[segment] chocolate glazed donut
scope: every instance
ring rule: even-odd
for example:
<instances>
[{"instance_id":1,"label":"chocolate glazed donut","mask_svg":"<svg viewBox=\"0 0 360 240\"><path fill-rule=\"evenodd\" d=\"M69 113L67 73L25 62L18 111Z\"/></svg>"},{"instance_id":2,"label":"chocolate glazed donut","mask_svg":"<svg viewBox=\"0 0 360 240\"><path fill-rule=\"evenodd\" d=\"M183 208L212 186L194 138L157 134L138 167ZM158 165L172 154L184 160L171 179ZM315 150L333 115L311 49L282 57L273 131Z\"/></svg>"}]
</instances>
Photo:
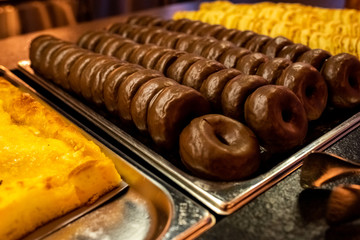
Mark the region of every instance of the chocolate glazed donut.
<instances>
[{"instance_id":1,"label":"chocolate glazed donut","mask_svg":"<svg viewBox=\"0 0 360 240\"><path fill-rule=\"evenodd\" d=\"M283 71L282 75L278 79L276 83L278 85L282 85L287 87L295 93L302 103L306 112L307 118L309 120L315 120L319 118L326 107L328 95L328 90L325 81L319 72L312 66L310 64L297 62L290 65Z\"/></svg>"},{"instance_id":2,"label":"chocolate glazed donut","mask_svg":"<svg viewBox=\"0 0 360 240\"><path fill-rule=\"evenodd\" d=\"M34 70L39 71L40 67L41 60L43 51L46 47L48 45L52 42L60 42L60 40L53 37L54 36L46 35L41 35L32 40L31 45L30 43L29 57L31 61L31 66Z\"/></svg>"},{"instance_id":3,"label":"chocolate glazed donut","mask_svg":"<svg viewBox=\"0 0 360 240\"><path fill-rule=\"evenodd\" d=\"M236 69L237 69L243 73L245 74L252 75L256 74L257 71L259 67L263 64L268 61L268 57L265 55L261 53L250 53L252 54L248 54L243 57L239 59L236 65Z\"/></svg>"},{"instance_id":4,"label":"chocolate glazed donut","mask_svg":"<svg viewBox=\"0 0 360 240\"><path fill-rule=\"evenodd\" d=\"M241 75L241 72L235 69L231 68L227 69L224 69L216 72L208 76L201 86L200 91L203 95L209 102L213 111L216 112L220 112L221 110L221 95L224 88L224 87L228 81L237 76Z\"/></svg>"},{"instance_id":5,"label":"chocolate glazed donut","mask_svg":"<svg viewBox=\"0 0 360 240\"><path fill-rule=\"evenodd\" d=\"M280 36L278 36L268 41L263 47L261 51L261 52L270 57L275 58L278 54L285 46L294 44L292 41L284 37Z\"/></svg>"},{"instance_id":6,"label":"chocolate glazed donut","mask_svg":"<svg viewBox=\"0 0 360 240\"><path fill-rule=\"evenodd\" d=\"M320 49L312 49L308 51L307 51L300 56L297 60L298 62L302 62L307 63L311 65L317 69L319 71L321 71L322 67L327 59L331 57L331 54L327 51Z\"/></svg>"},{"instance_id":7,"label":"chocolate glazed donut","mask_svg":"<svg viewBox=\"0 0 360 240\"><path fill-rule=\"evenodd\" d=\"M267 80L262 77L255 75L239 75L228 82L225 86L221 95L221 104L224 115L230 117L239 121L244 122L244 108L245 102L248 96L259 87L268 84Z\"/></svg>"},{"instance_id":8,"label":"chocolate glazed donut","mask_svg":"<svg viewBox=\"0 0 360 240\"><path fill-rule=\"evenodd\" d=\"M290 60L283 58L271 58L266 62L259 66L256 75L262 76L264 78L271 84L275 84L277 80L281 75L284 70L292 63Z\"/></svg>"},{"instance_id":9,"label":"chocolate glazed donut","mask_svg":"<svg viewBox=\"0 0 360 240\"><path fill-rule=\"evenodd\" d=\"M211 74L215 72L217 72L223 69L225 69L225 66L220 63L219 62L207 59L201 59L190 66L186 72L181 83L185 85L193 88L197 90L200 90L201 86L202 85L204 80Z\"/></svg>"},{"instance_id":10,"label":"chocolate glazed donut","mask_svg":"<svg viewBox=\"0 0 360 240\"><path fill-rule=\"evenodd\" d=\"M174 85L162 89L149 107L147 116L148 132L155 143L159 146L165 149L173 149L177 147L180 133L185 126L193 119L199 116L209 113L210 109L208 101L197 91L189 87L182 85Z\"/></svg>"},{"instance_id":11,"label":"chocolate glazed donut","mask_svg":"<svg viewBox=\"0 0 360 240\"><path fill-rule=\"evenodd\" d=\"M85 53L74 61L73 65L70 66L68 78L67 83L68 81L71 90L77 94L80 95L81 91L80 84L80 76L84 69L90 61L92 57L99 56L98 54L92 52L89 52Z\"/></svg>"},{"instance_id":12,"label":"chocolate glazed donut","mask_svg":"<svg viewBox=\"0 0 360 240\"><path fill-rule=\"evenodd\" d=\"M203 59L203 57L193 54L185 53L174 61L168 68L165 75L170 78L171 78L180 83L182 82L185 74L189 67L199 60Z\"/></svg>"},{"instance_id":13,"label":"chocolate glazed donut","mask_svg":"<svg viewBox=\"0 0 360 240\"><path fill-rule=\"evenodd\" d=\"M296 62L298 58L299 57L304 53L310 50L310 48L302 44L290 44L292 45L288 45L282 48L280 52L278 53L276 57L284 58L288 59L293 62Z\"/></svg>"},{"instance_id":14,"label":"chocolate glazed donut","mask_svg":"<svg viewBox=\"0 0 360 240\"><path fill-rule=\"evenodd\" d=\"M255 90L247 99L245 105L245 119L247 124L254 132L264 146L266 148L271 152L283 152L291 149L301 144L306 136L308 125L306 114L302 104L296 95L291 90L286 87L277 85L265 85Z\"/></svg>"},{"instance_id":15,"label":"chocolate glazed donut","mask_svg":"<svg viewBox=\"0 0 360 240\"><path fill-rule=\"evenodd\" d=\"M322 74L325 80L328 85L330 98L331 102L335 107L342 108L351 108L360 105L360 63L358 59L354 56L346 53L342 53L337 55L330 57L325 63L322 70Z\"/></svg>"},{"instance_id":16,"label":"chocolate glazed donut","mask_svg":"<svg viewBox=\"0 0 360 240\"><path fill-rule=\"evenodd\" d=\"M196 175L207 179L225 181L233 181L247 178L256 172L260 164L260 149L257 138L251 130L243 124L225 116L216 114L211 114L195 118L181 133L179 147L181 159L185 166Z\"/></svg>"},{"instance_id":17,"label":"chocolate glazed donut","mask_svg":"<svg viewBox=\"0 0 360 240\"><path fill-rule=\"evenodd\" d=\"M169 67L173 63L180 57L186 54L186 52L174 50L167 52L162 56L161 56L159 60L156 64L154 68L154 70L156 70L166 75L167 71Z\"/></svg>"},{"instance_id":18,"label":"chocolate glazed donut","mask_svg":"<svg viewBox=\"0 0 360 240\"><path fill-rule=\"evenodd\" d=\"M110 113L115 114L117 113L118 109L117 107L118 91L120 85L127 77L133 73L143 69L143 68L138 65L132 64L126 64L115 69L110 73L109 74L107 78L104 82L103 90L104 102L106 107Z\"/></svg>"},{"instance_id":19,"label":"chocolate glazed donut","mask_svg":"<svg viewBox=\"0 0 360 240\"><path fill-rule=\"evenodd\" d=\"M124 120L128 122L132 120L130 111L131 103L132 99L141 85L151 79L164 76L157 71L148 69L143 69L132 74L127 77L120 85L118 91L118 99L117 103L119 116Z\"/></svg>"},{"instance_id":20,"label":"chocolate glazed donut","mask_svg":"<svg viewBox=\"0 0 360 240\"><path fill-rule=\"evenodd\" d=\"M224 64L227 68L235 68L236 66L236 64L239 60L240 59L246 55L250 54L251 52L248 50L244 48L231 48L229 49L228 49L220 56L218 60L219 62Z\"/></svg>"},{"instance_id":21,"label":"chocolate glazed donut","mask_svg":"<svg viewBox=\"0 0 360 240\"><path fill-rule=\"evenodd\" d=\"M133 122L138 129L143 132L147 131L147 112L151 101L156 94L162 89L166 87L178 84L177 82L169 78L163 77L157 77L159 78L154 78L142 84L132 99L130 111Z\"/></svg>"},{"instance_id":22,"label":"chocolate glazed donut","mask_svg":"<svg viewBox=\"0 0 360 240\"><path fill-rule=\"evenodd\" d=\"M218 60L219 57L227 50L231 48L233 48L236 46L232 43L227 41L215 41L215 42L209 45L201 52L201 56L211 60Z\"/></svg>"}]
</instances>

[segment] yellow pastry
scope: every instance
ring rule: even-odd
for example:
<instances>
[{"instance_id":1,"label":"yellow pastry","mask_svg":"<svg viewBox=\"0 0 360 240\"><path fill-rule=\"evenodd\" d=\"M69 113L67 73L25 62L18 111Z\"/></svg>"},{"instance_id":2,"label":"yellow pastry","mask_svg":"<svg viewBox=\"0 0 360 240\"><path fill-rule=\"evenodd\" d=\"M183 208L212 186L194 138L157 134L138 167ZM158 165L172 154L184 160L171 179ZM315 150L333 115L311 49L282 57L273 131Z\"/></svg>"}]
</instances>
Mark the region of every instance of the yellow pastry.
<instances>
[{"instance_id":1,"label":"yellow pastry","mask_svg":"<svg viewBox=\"0 0 360 240\"><path fill-rule=\"evenodd\" d=\"M74 209L94 201L100 196L119 185L121 179L112 161L103 154L98 146L81 134L75 126L53 110L38 101L28 94L15 87L4 79L0 77L0 214L2 221L0 221L0 239L17 239L34 230L45 223Z\"/></svg>"}]
</instances>

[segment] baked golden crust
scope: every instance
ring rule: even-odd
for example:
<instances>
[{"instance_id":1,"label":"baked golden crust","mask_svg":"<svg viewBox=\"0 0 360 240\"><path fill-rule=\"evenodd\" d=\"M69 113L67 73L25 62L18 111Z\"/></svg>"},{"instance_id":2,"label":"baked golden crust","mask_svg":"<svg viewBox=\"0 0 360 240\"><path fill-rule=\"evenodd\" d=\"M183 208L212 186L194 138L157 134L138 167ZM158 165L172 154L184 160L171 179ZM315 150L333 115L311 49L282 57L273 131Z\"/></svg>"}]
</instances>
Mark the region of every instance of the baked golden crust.
<instances>
[{"instance_id":1,"label":"baked golden crust","mask_svg":"<svg viewBox=\"0 0 360 240\"><path fill-rule=\"evenodd\" d=\"M97 145L83 136L75 126L53 110L42 104L27 93L21 91L2 78L0 78L0 186L0 215L5 221L0 221L0 239L17 239L32 231L41 225L78 207L91 202L118 185L121 180L113 162L103 154Z\"/></svg>"}]
</instances>

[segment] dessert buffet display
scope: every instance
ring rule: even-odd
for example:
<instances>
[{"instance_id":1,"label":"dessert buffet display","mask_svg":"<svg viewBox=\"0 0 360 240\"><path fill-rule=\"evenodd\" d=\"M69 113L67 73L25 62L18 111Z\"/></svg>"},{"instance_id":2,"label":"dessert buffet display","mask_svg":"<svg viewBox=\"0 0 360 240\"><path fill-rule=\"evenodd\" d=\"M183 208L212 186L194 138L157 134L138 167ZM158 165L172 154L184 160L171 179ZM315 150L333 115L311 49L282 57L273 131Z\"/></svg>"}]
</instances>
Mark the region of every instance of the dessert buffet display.
<instances>
[{"instance_id":1,"label":"dessert buffet display","mask_svg":"<svg viewBox=\"0 0 360 240\"><path fill-rule=\"evenodd\" d=\"M276 3L264 2L253 4L236 4L226 1L215 1L211 2L202 3L197 11L179 11L174 15L174 19L178 19L185 18L193 20L198 20L212 24L220 24L230 29L249 30L272 37L284 36L294 42L303 44L311 48L318 49L323 49L333 54L345 52L360 57L359 32L359 10L351 9L333 9L323 8L291 3Z\"/></svg>"},{"instance_id":2,"label":"dessert buffet display","mask_svg":"<svg viewBox=\"0 0 360 240\"><path fill-rule=\"evenodd\" d=\"M229 214L266 188L297 167L303 157L312 150L321 148L328 141L347 129L360 103L360 62L355 56L345 53L333 55L326 51L294 43L286 38L260 35L250 31L242 31L185 19L177 20L167 20L151 16L133 16L128 18L126 23L114 23L105 31L89 31L84 33L75 44L47 35L42 35L32 40L29 51L30 62L19 62L20 68L30 77L144 159L199 199L216 212L222 214Z\"/></svg>"},{"instance_id":3,"label":"dessert buffet display","mask_svg":"<svg viewBox=\"0 0 360 240\"><path fill-rule=\"evenodd\" d=\"M129 163L130 159L124 159L119 151L115 153L108 147L97 141L106 142L90 130L86 132L81 129L82 125L52 104L1 65L0 70L0 137L1 151L0 170L1 174L0 185L0 214L3 221L0 222L0 239L40 239L47 237L59 239L82 238L91 238L96 234L97 238L127 238L131 236L137 239L152 239L161 238L165 239L184 238L197 235L214 225L214 218L204 209L171 187L148 176ZM188 209L184 213L178 206ZM184 217L189 221L180 221Z\"/></svg>"}]
</instances>

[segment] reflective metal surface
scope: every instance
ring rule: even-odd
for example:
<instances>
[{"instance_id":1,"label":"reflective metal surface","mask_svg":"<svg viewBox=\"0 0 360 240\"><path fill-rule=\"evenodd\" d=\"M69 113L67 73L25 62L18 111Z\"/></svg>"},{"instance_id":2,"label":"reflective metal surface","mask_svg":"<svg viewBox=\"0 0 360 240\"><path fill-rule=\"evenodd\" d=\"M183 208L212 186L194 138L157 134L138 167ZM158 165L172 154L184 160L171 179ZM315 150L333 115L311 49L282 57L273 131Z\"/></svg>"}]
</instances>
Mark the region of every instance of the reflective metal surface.
<instances>
[{"instance_id":1,"label":"reflective metal surface","mask_svg":"<svg viewBox=\"0 0 360 240\"><path fill-rule=\"evenodd\" d=\"M299 167L303 158L312 151L316 150L323 149L338 138L352 127L355 123L360 121L360 113L358 113L336 127L330 130L326 133L286 158L276 159L277 164L272 165L269 169L248 180L233 182L217 182L209 181L192 176L185 169L173 164L162 155L155 151L139 140L140 138L129 133L85 104L80 100L56 86L50 82L46 81L39 76L31 69L29 61L22 61L17 64L21 71L41 86L98 126L112 137L135 153L160 171L206 205L216 213L226 215L233 212L248 202L256 196L272 186Z\"/></svg>"},{"instance_id":2,"label":"reflective metal surface","mask_svg":"<svg viewBox=\"0 0 360 240\"><path fill-rule=\"evenodd\" d=\"M59 108L50 102L4 67L0 66L0 76L4 77L23 90L28 92L41 101L50 106L80 127L80 129L85 136L96 143L107 156L112 159L116 167L122 178L129 186L128 190L124 193L113 198L108 202L50 235L45 239L176 239L193 238L205 231L215 224L215 218L205 209L160 179L153 175L145 169L141 170L141 166L137 165L132 159L120 152L95 133L88 129L84 132L84 126Z\"/></svg>"}]
</instances>

